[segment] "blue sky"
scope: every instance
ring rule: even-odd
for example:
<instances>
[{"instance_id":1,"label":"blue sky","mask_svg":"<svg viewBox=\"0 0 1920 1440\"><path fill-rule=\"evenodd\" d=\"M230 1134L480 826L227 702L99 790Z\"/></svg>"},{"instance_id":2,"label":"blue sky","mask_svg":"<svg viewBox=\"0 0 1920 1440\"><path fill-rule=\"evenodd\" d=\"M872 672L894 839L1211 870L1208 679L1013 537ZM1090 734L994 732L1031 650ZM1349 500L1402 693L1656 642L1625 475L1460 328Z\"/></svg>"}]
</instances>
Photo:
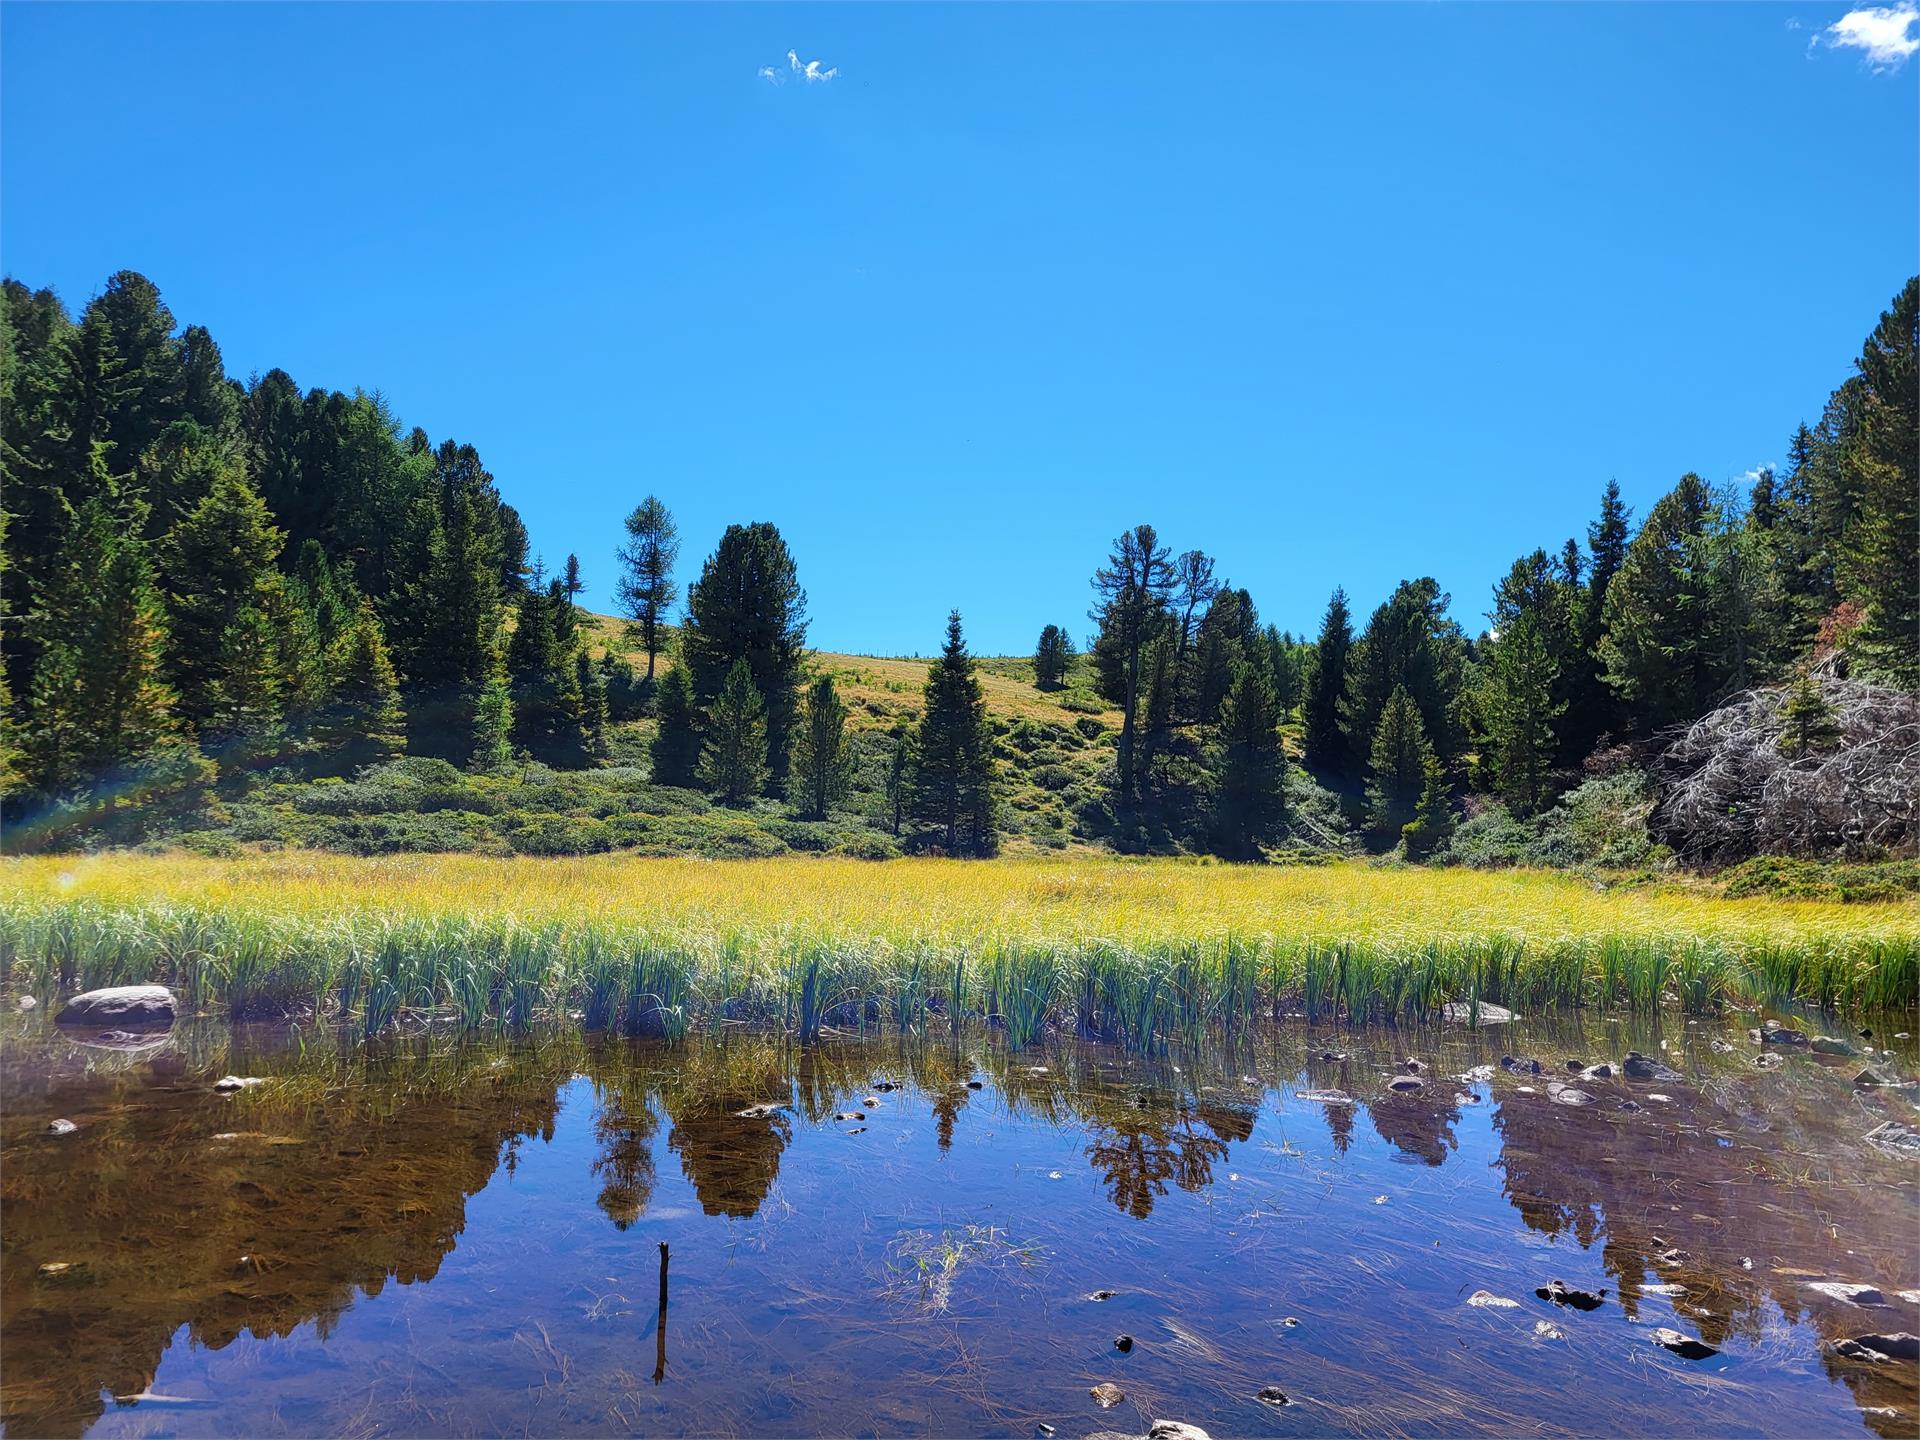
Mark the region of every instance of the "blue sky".
<instances>
[{"instance_id":1,"label":"blue sky","mask_svg":"<svg viewBox=\"0 0 1920 1440\"><path fill-rule=\"evenodd\" d=\"M1277 624L1309 630L1338 582L1364 612L1404 576L1434 573L1476 630L1493 580L1518 553L1583 531L1610 476L1639 514L1688 468L1721 480L1780 457L1793 424L1816 413L1920 252L1915 19L1815 5L701 7L37 6L0 7L0 263L79 307L115 268L150 275L180 319L209 325L237 375L284 366L302 386L381 388L407 424L475 443L550 563L578 551L595 601L608 605L620 516L651 490L679 515L690 575L730 520L774 520L788 537L810 594L814 644L875 652L932 650L955 604L980 651L1023 651L1049 620L1086 632L1087 578L1120 528L1150 519L1177 548L1204 547ZM837 74L808 82L787 51Z\"/></svg>"}]
</instances>

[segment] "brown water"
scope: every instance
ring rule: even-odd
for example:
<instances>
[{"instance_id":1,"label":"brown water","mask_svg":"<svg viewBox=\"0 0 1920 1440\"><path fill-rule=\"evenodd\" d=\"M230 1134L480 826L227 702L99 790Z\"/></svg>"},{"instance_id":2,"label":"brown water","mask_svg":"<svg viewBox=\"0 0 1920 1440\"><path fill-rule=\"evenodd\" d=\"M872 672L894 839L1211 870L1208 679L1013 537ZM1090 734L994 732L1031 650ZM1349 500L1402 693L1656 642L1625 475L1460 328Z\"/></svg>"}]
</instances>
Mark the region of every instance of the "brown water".
<instances>
[{"instance_id":1,"label":"brown water","mask_svg":"<svg viewBox=\"0 0 1920 1440\"><path fill-rule=\"evenodd\" d=\"M464 1042L438 1032L359 1048L326 1032L185 1027L145 1053L86 1048L28 1015L0 1028L0 1418L9 1434L996 1434L1141 1432L1157 1417L1235 1434L1920 1434L1914 1365L1845 1361L1824 1348L1835 1336L1920 1329L1920 1308L1893 1293L1920 1286L1920 1165L1881 1154L1859 1138L1884 1118L1916 1119L1910 1099L1854 1092L1851 1065L1795 1053L1780 1070L1756 1070L1744 1024L1267 1031L1234 1050L1149 1060L1079 1043L1008 1056L993 1037L836 1041L810 1051L742 1033L666 1049L558 1035ZM1578 1082L1597 1103L1569 1108L1548 1095L1566 1057L1618 1061L1630 1045L1660 1056L1682 1079ZM1807 1288L1816 1279L1877 1284L1887 1306L1860 1309ZM1650 1341L1657 1325L1699 1336L1721 1353L1689 1362ZM1587 1313L1535 1297L1553 1279L1607 1295ZM1506 1052L1542 1059L1546 1075L1473 1072ZM1386 1089L1407 1055L1429 1064L1416 1096ZM671 1246L671 1304L659 1331L659 1241ZM228 1072L268 1079L238 1096L212 1090ZM1103 1412L1088 1391L1103 1381L1126 1396ZM1338 1087L1356 1103L1328 1105L1300 1093ZM75 1135L42 1136L54 1116L78 1123ZM1482 1288L1518 1305L1469 1306ZM1911 1041L1887 1065L1913 1073Z\"/></svg>"}]
</instances>

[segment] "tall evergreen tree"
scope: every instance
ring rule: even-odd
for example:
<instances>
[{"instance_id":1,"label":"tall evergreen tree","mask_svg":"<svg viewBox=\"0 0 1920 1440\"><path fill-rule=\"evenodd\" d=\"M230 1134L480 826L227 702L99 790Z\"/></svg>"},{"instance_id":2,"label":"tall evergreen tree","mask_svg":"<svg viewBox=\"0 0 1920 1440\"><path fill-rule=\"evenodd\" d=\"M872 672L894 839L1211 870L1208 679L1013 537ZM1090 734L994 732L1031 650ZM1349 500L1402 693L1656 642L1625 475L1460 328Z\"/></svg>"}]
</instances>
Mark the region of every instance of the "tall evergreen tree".
<instances>
[{"instance_id":1,"label":"tall evergreen tree","mask_svg":"<svg viewBox=\"0 0 1920 1440\"><path fill-rule=\"evenodd\" d=\"M592 660L584 645L576 643L572 650L580 702L579 730L582 748L588 760L602 761L608 758L610 751L606 728L610 717L610 703L602 669Z\"/></svg>"},{"instance_id":2,"label":"tall evergreen tree","mask_svg":"<svg viewBox=\"0 0 1920 1440\"><path fill-rule=\"evenodd\" d=\"M660 679L656 706L658 727L651 745L652 775L656 784L681 787L691 786L695 779L702 748L699 718L685 666L675 665Z\"/></svg>"},{"instance_id":3,"label":"tall evergreen tree","mask_svg":"<svg viewBox=\"0 0 1920 1440\"><path fill-rule=\"evenodd\" d=\"M1100 602L1090 615L1101 627L1095 648L1096 668L1103 671L1103 693L1122 708L1122 726L1117 749L1117 779L1122 806L1132 803L1136 786L1136 735L1147 649L1167 620L1167 606L1177 578L1166 547L1160 543L1153 526L1142 524L1122 533L1115 541L1106 565L1096 572L1092 583Z\"/></svg>"},{"instance_id":4,"label":"tall evergreen tree","mask_svg":"<svg viewBox=\"0 0 1920 1440\"><path fill-rule=\"evenodd\" d=\"M86 502L69 528L39 606L28 621L41 651L31 699L32 728L26 739L26 777L44 792L60 792L145 755L173 731L172 695L161 678L164 632L158 595L144 545L121 534L102 500Z\"/></svg>"},{"instance_id":5,"label":"tall evergreen tree","mask_svg":"<svg viewBox=\"0 0 1920 1440\"><path fill-rule=\"evenodd\" d=\"M1315 652L1315 660L1304 696L1304 752L1309 765L1334 774L1351 774L1351 757L1340 722L1339 701L1344 694L1353 635L1349 608L1344 589L1336 587L1327 606Z\"/></svg>"},{"instance_id":6,"label":"tall evergreen tree","mask_svg":"<svg viewBox=\"0 0 1920 1440\"><path fill-rule=\"evenodd\" d=\"M511 742L513 711L510 690L502 667L496 662L455 714L469 717L471 728L464 750L469 768L479 772L504 770L512 760ZM443 711L442 724L450 717Z\"/></svg>"},{"instance_id":7,"label":"tall evergreen tree","mask_svg":"<svg viewBox=\"0 0 1920 1440\"><path fill-rule=\"evenodd\" d=\"M88 304L85 320L104 325L113 359L101 378L104 389L104 425L100 438L106 442L108 470L116 476L131 475L148 446L174 421L185 418L186 380L181 353L173 335L174 319L151 282L134 271L121 271L111 276L101 294Z\"/></svg>"},{"instance_id":8,"label":"tall evergreen tree","mask_svg":"<svg viewBox=\"0 0 1920 1440\"><path fill-rule=\"evenodd\" d=\"M179 697L179 712L196 727L211 734L259 733L279 721L279 662L269 618L280 604L281 578L275 564L283 539L259 493L235 470L216 475L205 497L168 533L161 550L171 636L168 672Z\"/></svg>"},{"instance_id":9,"label":"tall evergreen tree","mask_svg":"<svg viewBox=\"0 0 1920 1440\"><path fill-rule=\"evenodd\" d=\"M1430 576L1400 583L1391 597L1374 611L1348 659L1346 690L1340 701L1341 724L1352 754L1366 755L1392 690L1403 687L1421 712L1423 732L1444 763L1458 754L1462 744L1455 707L1464 684L1466 645L1457 623L1446 617L1449 598Z\"/></svg>"},{"instance_id":10,"label":"tall evergreen tree","mask_svg":"<svg viewBox=\"0 0 1920 1440\"><path fill-rule=\"evenodd\" d=\"M435 486L418 498L412 522L407 567L411 575L384 613L403 681L411 750L465 764L479 723L474 708L482 692L492 685L500 666L501 564L497 540L488 530L478 500L467 489Z\"/></svg>"},{"instance_id":11,"label":"tall evergreen tree","mask_svg":"<svg viewBox=\"0 0 1920 1440\"><path fill-rule=\"evenodd\" d=\"M1908 281L1869 339L1855 367L1860 382L1855 437L1846 457L1856 478L1857 518L1840 556L1840 581L1846 596L1862 607L1865 616L1852 645L1860 673L1920 691L1920 412L1920 372L1916 368L1916 349L1920 344L1920 276Z\"/></svg>"},{"instance_id":12,"label":"tall evergreen tree","mask_svg":"<svg viewBox=\"0 0 1920 1440\"><path fill-rule=\"evenodd\" d=\"M562 580L565 601L570 614L576 607L576 601L583 592L584 588L578 556L571 553L566 558Z\"/></svg>"},{"instance_id":13,"label":"tall evergreen tree","mask_svg":"<svg viewBox=\"0 0 1920 1440\"><path fill-rule=\"evenodd\" d=\"M1049 624L1044 627L1037 642L1034 660L1036 687L1045 690L1054 690L1061 687L1075 654L1073 642L1067 632L1060 626Z\"/></svg>"},{"instance_id":14,"label":"tall evergreen tree","mask_svg":"<svg viewBox=\"0 0 1920 1440\"><path fill-rule=\"evenodd\" d=\"M1708 637L1711 603L1699 543L1713 517L1712 499L1706 483L1690 473L1653 507L1606 591L1599 653L1606 666L1605 679L1625 704L1624 725L1642 735L1702 713L1714 695L1715 683Z\"/></svg>"},{"instance_id":15,"label":"tall evergreen tree","mask_svg":"<svg viewBox=\"0 0 1920 1440\"><path fill-rule=\"evenodd\" d=\"M767 752L765 706L747 659L736 659L711 707L707 748L701 762L701 778L728 805L738 805L758 792L765 785Z\"/></svg>"},{"instance_id":16,"label":"tall evergreen tree","mask_svg":"<svg viewBox=\"0 0 1920 1440\"><path fill-rule=\"evenodd\" d=\"M1192 721L1206 727L1214 724L1240 665L1258 653L1259 635L1257 615L1248 591L1227 585L1218 590L1200 625L1193 645L1188 708Z\"/></svg>"},{"instance_id":17,"label":"tall evergreen tree","mask_svg":"<svg viewBox=\"0 0 1920 1440\"><path fill-rule=\"evenodd\" d=\"M398 678L385 644L383 632L371 600L361 596L350 622L335 641L331 693L317 733L322 744L338 766L347 772L394 757L404 744L404 716L400 705Z\"/></svg>"},{"instance_id":18,"label":"tall evergreen tree","mask_svg":"<svg viewBox=\"0 0 1920 1440\"><path fill-rule=\"evenodd\" d=\"M944 849L951 854L987 855L997 849L992 743L984 699L973 658L965 646L959 610L950 612L943 652L930 668L924 694L925 707L914 742L915 768L914 815L937 826Z\"/></svg>"},{"instance_id":19,"label":"tall evergreen tree","mask_svg":"<svg viewBox=\"0 0 1920 1440\"><path fill-rule=\"evenodd\" d=\"M1491 650L1488 672L1479 702L1499 791L1516 814L1525 817L1536 813L1548 799L1548 780L1554 753L1554 722L1565 710L1565 701L1556 698L1560 669L1545 634L1546 624L1538 608L1519 608L1506 622Z\"/></svg>"},{"instance_id":20,"label":"tall evergreen tree","mask_svg":"<svg viewBox=\"0 0 1920 1440\"><path fill-rule=\"evenodd\" d=\"M1262 844L1277 837L1286 820L1285 757L1279 731L1280 713L1266 665L1255 661L1241 661L1235 668L1233 680L1221 707L1213 759L1214 780L1213 837L1217 852L1229 858L1248 860L1260 858Z\"/></svg>"},{"instance_id":21,"label":"tall evergreen tree","mask_svg":"<svg viewBox=\"0 0 1920 1440\"><path fill-rule=\"evenodd\" d=\"M822 674L807 688L804 709L796 739L795 763L806 813L824 819L831 804L843 796L849 780L850 759L844 734L848 710L836 691L831 675Z\"/></svg>"},{"instance_id":22,"label":"tall evergreen tree","mask_svg":"<svg viewBox=\"0 0 1920 1440\"><path fill-rule=\"evenodd\" d=\"M657 497L650 495L628 515L624 523L628 538L617 554L624 570L617 587L618 601L642 644L647 657L646 681L654 680L656 655L661 646L663 630L679 590L672 576L681 545L671 513Z\"/></svg>"},{"instance_id":23,"label":"tall evergreen tree","mask_svg":"<svg viewBox=\"0 0 1920 1440\"><path fill-rule=\"evenodd\" d=\"M1427 737L1420 709L1405 685L1397 685L1389 696L1374 735L1370 754L1369 811L1372 828L1390 844L1401 840L1403 828L1415 819L1420 798L1427 785L1429 765L1437 766L1437 757Z\"/></svg>"},{"instance_id":24,"label":"tall evergreen tree","mask_svg":"<svg viewBox=\"0 0 1920 1440\"><path fill-rule=\"evenodd\" d=\"M765 772L775 793L783 793L790 759L791 734L806 630L805 599L790 552L774 525L763 523L729 526L689 594L681 649L697 704L713 707L736 662L745 661L764 706L766 739Z\"/></svg>"}]
</instances>

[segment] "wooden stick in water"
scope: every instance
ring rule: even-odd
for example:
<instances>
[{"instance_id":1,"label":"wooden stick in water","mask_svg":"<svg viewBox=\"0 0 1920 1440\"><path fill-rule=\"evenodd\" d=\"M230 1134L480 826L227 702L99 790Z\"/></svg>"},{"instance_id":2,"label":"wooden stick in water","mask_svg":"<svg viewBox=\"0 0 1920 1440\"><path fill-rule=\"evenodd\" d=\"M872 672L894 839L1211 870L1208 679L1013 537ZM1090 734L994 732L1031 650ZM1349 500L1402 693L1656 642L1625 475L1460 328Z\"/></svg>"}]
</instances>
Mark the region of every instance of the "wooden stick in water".
<instances>
[{"instance_id":1,"label":"wooden stick in water","mask_svg":"<svg viewBox=\"0 0 1920 1440\"><path fill-rule=\"evenodd\" d=\"M660 1257L658 1313L656 1332L656 1367L652 1381L657 1385L663 1382L666 1365L666 1326L667 1320L669 1247L667 1242L659 1242Z\"/></svg>"}]
</instances>

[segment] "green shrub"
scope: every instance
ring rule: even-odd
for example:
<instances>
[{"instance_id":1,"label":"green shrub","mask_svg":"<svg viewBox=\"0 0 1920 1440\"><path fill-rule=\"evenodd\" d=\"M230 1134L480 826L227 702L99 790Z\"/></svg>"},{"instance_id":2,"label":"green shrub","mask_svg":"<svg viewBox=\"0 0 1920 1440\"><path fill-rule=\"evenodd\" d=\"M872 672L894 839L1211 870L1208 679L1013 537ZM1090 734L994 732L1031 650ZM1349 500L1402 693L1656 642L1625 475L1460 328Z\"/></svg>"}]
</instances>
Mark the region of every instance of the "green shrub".
<instances>
[{"instance_id":1,"label":"green shrub","mask_svg":"<svg viewBox=\"0 0 1920 1440\"><path fill-rule=\"evenodd\" d=\"M1920 892L1920 861L1907 860L1865 864L1851 864L1775 856L1758 856L1732 868L1722 875L1723 893L1729 898L1763 897L1856 903L1895 901Z\"/></svg>"},{"instance_id":2,"label":"green shrub","mask_svg":"<svg viewBox=\"0 0 1920 1440\"><path fill-rule=\"evenodd\" d=\"M589 854L608 850L614 847L614 836L605 822L595 819L550 813L529 815L515 820L506 827L506 838L516 853L527 855L556 856Z\"/></svg>"}]
</instances>

